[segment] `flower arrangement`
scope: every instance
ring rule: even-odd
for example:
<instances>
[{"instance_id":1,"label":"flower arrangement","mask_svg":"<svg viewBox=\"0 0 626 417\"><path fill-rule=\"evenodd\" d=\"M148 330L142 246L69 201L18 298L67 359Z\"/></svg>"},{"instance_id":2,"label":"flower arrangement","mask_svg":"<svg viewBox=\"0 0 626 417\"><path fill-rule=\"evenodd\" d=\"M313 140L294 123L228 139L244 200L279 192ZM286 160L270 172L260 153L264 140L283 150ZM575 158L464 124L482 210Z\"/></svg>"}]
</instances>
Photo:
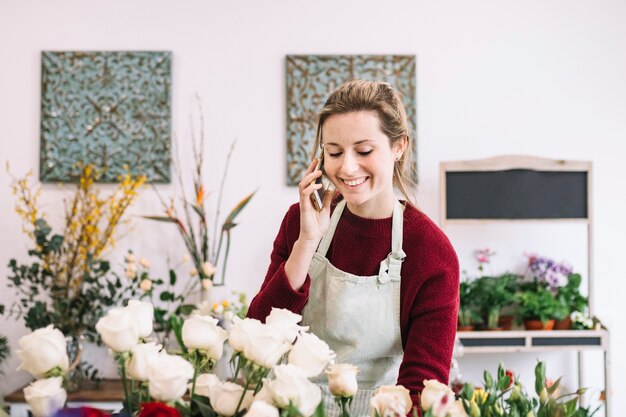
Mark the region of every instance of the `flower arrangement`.
<instances>
[{"instance_id":1,"label":"flower arrangement","mask_svg":"<svg viewBox=\"0 0 626 417\"><path fill-rule=\"evenodd\" d=\"M154 331L160 343L167 344L171 337L174 328L182 326L183 320L193 314L211 316L220 320L225 320L229 321L236 315L244 319L248 309L247 295L242 292L233 291L234 299L230 300L225 299L218 303L211 303L206 300L197 304L189 302L189 298L197 294L196 281L186 281L183 290L177 290L178 275L177 270L190 261L187 255L181 261L169 268L167 279L152 276L150 269L152 264L147 258L135 256L131 249L124 258L125 268L125 277L131 281L132 285L131 295L141 300L148 301L154 305ZM212 282L206 280L202 282Z\"/></svg>"},{"instance_id":2,"label":"flower arrangement","mask_svg":"<svg viewBox=\"0 0 626 417\"><path fill-rule=\"evenodd\" d=\"M334 355L326 344L297 324L302 318L288 311L275 309L264 324L256 320L234 316L233 325L230 334L218 325L218 320L210 316L194 315L185 320L180 329L176 329L182 350L180 355L168 354L162 347L148 340L152 304L137 301L127 307L113 309L96 325L103 340L111 349L119 367L126 391L126 408L133 416L139 412L141 403L158 401L176 407L182 415L212 415L231 416L252 408L252 402L262 400L267 404L259 404L254 407L272 407L283 412L285 416L312 416L321 401L321 391L308 379L322 373ZM223 345L227 338L234 352L231 362L234 374L233 382L222 382L211 372L224 351ZM141 307L145 314L139 315L132 311L133 305ZM189 402L181 399L189 388ZM274 378L268 378L271 370Z\"/></svg>"},{"instance_id":3,"label":"flower arrangement","mask_svg":"<svg viewBox=\"0 0 626 417\"><path fill-rule=\"evenodd\" d=\"M568 277L572 272L572 267L568 264L564 262L558 263L548 258L543 257L533 254L528 256L528 269L533 280L544 282L553 290L563 286L567 283Z\"/></svg>"},{"instance_id":4,"label":"flower arrangement","mask_svg":"<svg viewBox=\"0 0 626 417\"><path fill-rule=\"evenodd\" d=\"M52 324L68 336L78 337L83 335L94 342L97 338L94 326L106 308L122 301L125 297L126 289L119 279L109 278L109 262L104 259L107 249L114 245L118 226L124 222L123 216L128 207L135 201L139 188L145 183L145 177L122 176L115 192L103 197L94 186L94 182L100 177L100 172L92 166L85 166L82 171L73 196L66 204L64 224L60 233L54 233L38 206L41 188L32 189L29 183L32 173L13 181L12 190L17 199L16 210L22 219L24 232L32 239L34 246L28 253L35 261L22 264L11 258L9 264L9 286L15 289L16 297L9 314L24 318L26 326L32 330Z\"/></svg>"},{"instance_id":5,"label":"flower arrangement","mask_svg":"<svg viewBox=\"0 0 626 417\"><path fill-rule=\"evenodd\" d=\"M186 319L180 329L175 329L181 342L181 354L171 354L148 338L153 306L149 303L131 300L127 307L113 309L98 322L97 328L118 363L126 395L125 408L131 416L144 416L145 408L156 402L177 410L181 416L224 417L236 416L309 417L315 415L323 416L320 388L309 380L324 373L328 376L330 392L334 395L344 417L348 417L352 397L357 391L356 377L358 370L350 364L334 364L335 355L327 344L298 324L302 317L287 310L273 309L265 324L253 319L234 316L230 333L218 326L218 320L212 317L196 314ZM411 411L412 404L408 390L400 386L383 386L376 391L371 400L372 416L402 417ZM224 344L227 340L233 352L230 362L233 376L230 381L221 381L212 371L224 353Z\"/></svg>"},{"instance_id":6,"label":"flower arrangement","mask_svg":"<svg viewBox=\"0 0 626 417\"><path fill-rule=\"evenodd\" d=\"M538 362L535 368L535 397L528 394L522 385L512 372L505 370L504 366L500 364L495 378L488 371L484 371L484 378L483 387L476 388L469 384L465 384L458 399L455 400L455 395L447 386L436 381L425 381L425 387L421 396L420 407L424 410L423 417L479 417L483 416L502 417L549 417L553 416L572 417L591 417L599 410L601 405L592 410L579 404L586 389L578 389L575 393L559 394L560 379L550 384L546 377L546 368L544 362Z\"/></svg>"},{"instance_id":7,"label":"flower arrangement","mask_svg":"<svg viewBox=\"0 0 626 417\"><path fill-rule=\"evenodd\" d=\"M499 321L502 308L511 304L514 299L515 287L520 277L514 274L506 273L499 276L485 276L477 278L474 282L474 287L472 292L472 296L480 306L480 312L485 321L487 329L495 329L499 327Z\"/></svg>"},{"instance_id":8,"label":"flower arrangement","mask_svg":"<svg viewBox=\"0 0 626 417\"><path fill-rule=\"evenodd\" d=\"M503 311L512 312L520 321L537 320L542 322L538 329L551 329L555 324L551 321L556 319L556 329L589 328L589 318L584 325L580 320L574 326L569 319L574 312L586 313L589 300L580 293L581 275L572 271L572 267L565 262L559 263L545 257L530 255L528 259L528 267L526 276L510 273L505 273L498 276L482 276L474 278L466 277L460 284L459 326L466 330L477 324L484 322L487 329L500 329L500 316ZM481 249L474 252L478 266L478 270L482 272L496 253L489 249Z\"/></svg>"},{"instance_id":9,"label":"flower arrangement","mask_svg":"<svg viewBox=\"0 0 626 417\"><path fill-rule=\"evenodd\" d=\"M202 288L208 289L213 285L223 285L230 246L231 230L238 224L234 221L250 201L256 192L252 192L242 199L228 214L219 228L218 221L221 211L221 203L230 160L234 151L234 141L227 156L216 205L212 233L209 228L210 217L207 212L206 202L208 193L204 185L203 175L204 159L204 121L202 115L202 109L199 103L200 124L201 128L197 140L193 136L193 155L195 164L193 174L193 199L188 199L185 194L185 188L180 170L180 162L178 158L174 166L183 196L178 205L172 196L167 203L161 198L165 215L151 215L142 217L152 220L171 223L176 226L195 267L191 275L197 276ZM221 260L221 279L217 281L214 278Z\"/></svg>"},{"instance_id":10,"label":"flower arrangement","mask_svg":"<svg viewBox=\"0 0 626 417\"><path fill-rule=\"evenodd\" d=\"M50 325L44 328L37 329L32 333L19 339L20 350L16 352L21 361L19 369L26 370L37 379L24 389L24 397L29 404L35 417L48 417L53 415L64 406L67 398L67 392L63 387L63 383L68 371L74 364L70 364L66 349L65 337L61 331ZM42 355L42 348L46 350Z\"/></svg>"}]
</instances>

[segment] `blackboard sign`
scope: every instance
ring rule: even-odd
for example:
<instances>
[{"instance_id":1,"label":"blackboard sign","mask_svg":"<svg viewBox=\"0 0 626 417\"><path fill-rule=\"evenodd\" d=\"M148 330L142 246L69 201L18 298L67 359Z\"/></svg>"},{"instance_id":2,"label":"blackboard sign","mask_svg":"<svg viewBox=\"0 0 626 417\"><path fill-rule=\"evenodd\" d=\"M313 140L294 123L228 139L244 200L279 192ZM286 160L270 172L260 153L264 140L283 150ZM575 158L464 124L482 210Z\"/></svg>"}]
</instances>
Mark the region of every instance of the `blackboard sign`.
<instances>
[{"instance_id":1,"label":"blackboard sign","mask_svg":"<svg viewBox=\"0 0 626 417\"><path fill-rule=\"evenodd\" d=\"M528 169L511 169L492 171L446 171L445 175L446 219L588 219L588 171L544 171Z\"/></svg>"}]
</instances>

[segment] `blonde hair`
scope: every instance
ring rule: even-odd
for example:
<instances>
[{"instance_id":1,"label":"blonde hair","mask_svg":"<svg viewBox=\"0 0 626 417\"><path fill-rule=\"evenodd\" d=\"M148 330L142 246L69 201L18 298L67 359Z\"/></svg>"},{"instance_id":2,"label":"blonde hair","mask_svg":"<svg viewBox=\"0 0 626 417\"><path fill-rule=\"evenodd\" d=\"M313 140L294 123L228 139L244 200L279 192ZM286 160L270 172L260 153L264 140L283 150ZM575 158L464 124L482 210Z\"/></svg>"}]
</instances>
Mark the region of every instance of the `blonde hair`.
<instances>
[{"instance_id":1,"label":"blonde hair","mask_svg":"<svg viewBox=\"0 0 626 417\"><path fill-rule=\"evenodd\" d=\"M316 158L317 150L322 146L322 132L323 124L330 116L360 111L372 111L377 114L382 132L388 137L390 146L406 138L406 145L405 150L399 160L394 164L393 183L409 202L413 204L413 200L410 196L409 190L416 185L414 179L414 169L412 161L413 147L411 134L408 126L406 112L399 93L391 87L388 83L382 82L358 80L353 80L342 85L331 93L319 115L318 124L311 158Z\"/></svg>"}]
</instances>

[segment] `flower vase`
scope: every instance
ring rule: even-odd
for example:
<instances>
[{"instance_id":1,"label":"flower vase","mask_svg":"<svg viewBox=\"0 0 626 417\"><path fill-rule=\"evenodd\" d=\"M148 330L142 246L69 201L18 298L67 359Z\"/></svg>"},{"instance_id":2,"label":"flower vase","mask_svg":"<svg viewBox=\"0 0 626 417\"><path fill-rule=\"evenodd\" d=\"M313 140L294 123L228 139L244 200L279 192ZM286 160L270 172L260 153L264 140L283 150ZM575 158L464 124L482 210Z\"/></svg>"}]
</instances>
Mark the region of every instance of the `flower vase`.
<instances>
[{"instance_id":1,"label":"flower vase","mask_svg":"<svg viewBox=\"0 0 626 417\"><path fill-rule=\"evenodd\" d=\"M545 323L538 319L525 319L524 322L524 326L526 330L553 330L554 326L555 320L547 320Z\"/></svg>"},{"instance_id":2,"label":"flower vase","mask_svg":"<svg viewBox=\"0 0 626 417\"><path fill-rule=\"evenodd\" d=\"M67 392L73 392L78 391L80 387L81 377L79 366L81 362L85 339L85 335L80 335L76 336L66 336L67 351L69 362L69 368L66 375L65 386Z\"/></svg>"}]
</instances>

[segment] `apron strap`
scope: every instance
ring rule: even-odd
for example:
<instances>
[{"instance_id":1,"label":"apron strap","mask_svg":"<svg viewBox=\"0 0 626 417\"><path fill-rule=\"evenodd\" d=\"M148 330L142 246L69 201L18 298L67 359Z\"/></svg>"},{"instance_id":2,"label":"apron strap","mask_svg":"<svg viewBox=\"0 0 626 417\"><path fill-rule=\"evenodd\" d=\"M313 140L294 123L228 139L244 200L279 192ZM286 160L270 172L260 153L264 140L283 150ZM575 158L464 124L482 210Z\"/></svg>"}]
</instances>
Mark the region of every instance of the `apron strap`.
<instances>
[{"instance_id":1,"label":"apron strap","mask_svg":"<svg viewBox=\"0 0 626 417\"><path fill-rule=\"evenodd\" d=\"M400 275L402 263L406 256L405 252L402 250L403 234L403 215L404 207L397 199L394 206L392 222L392 251L385 260L381 261L378 278L379 284L384 284L390 281L400 281Z\"/></svg>"},{"instance_id":2,"label":"apron strap","mask_svg":"<svg viewBox=\"0 0 626 417\"><path fill-rule=\"evenodd\" d=\"M323 257L326 257L326 255L333 237L338 223L342 213L346 205L346 201L342 199L337 205L330 219L329 229L328 230L323 237L320 243L316 252Z\"/></svg>"}]
</instances>

